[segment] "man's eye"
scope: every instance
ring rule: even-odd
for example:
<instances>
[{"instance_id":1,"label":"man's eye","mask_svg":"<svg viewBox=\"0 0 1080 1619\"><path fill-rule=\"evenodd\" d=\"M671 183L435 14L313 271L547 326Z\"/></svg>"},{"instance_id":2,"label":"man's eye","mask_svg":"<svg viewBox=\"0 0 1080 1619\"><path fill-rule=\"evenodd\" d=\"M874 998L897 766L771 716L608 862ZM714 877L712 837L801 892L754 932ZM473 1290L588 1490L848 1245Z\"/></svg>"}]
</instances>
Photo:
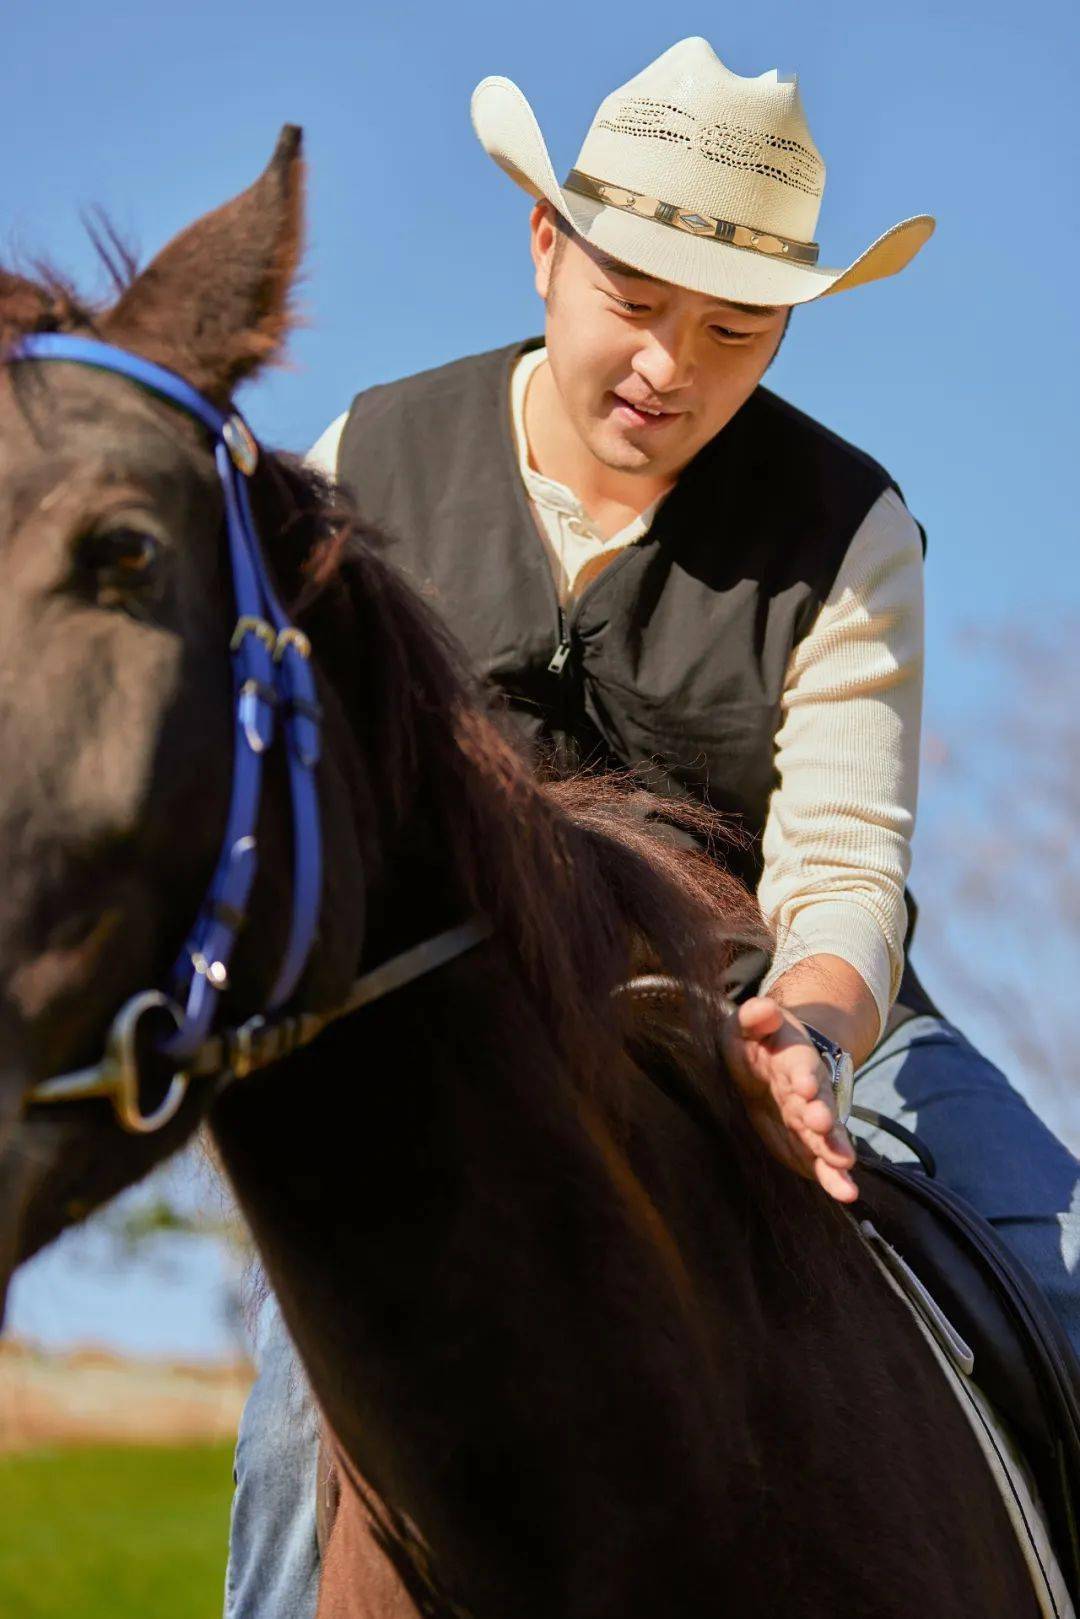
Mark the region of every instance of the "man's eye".
<instances>
[{"instance_id":1,"label":"man's eye","mask_svg":"<svg viewBox=\"0 0 1080 1619\"><path fill-rule=\"evenodd\" d=\"M635 303L620 297L614 294L610 294L614 302L625 312L631 314L636 314L648 312L649 306L639 303Z\"/></svg>"},{"instance_id":2,"label":"man's eye","mask_svg":"<svg viewBox=\"0 0 1080 1619\"><path fill-rule=\"evenodd\" d=\"M746 344L752 340L756 333L747 331L741 331L721 326L715 325L711 329L725 342L731 343Z\"/></svg>"}]
</instances>

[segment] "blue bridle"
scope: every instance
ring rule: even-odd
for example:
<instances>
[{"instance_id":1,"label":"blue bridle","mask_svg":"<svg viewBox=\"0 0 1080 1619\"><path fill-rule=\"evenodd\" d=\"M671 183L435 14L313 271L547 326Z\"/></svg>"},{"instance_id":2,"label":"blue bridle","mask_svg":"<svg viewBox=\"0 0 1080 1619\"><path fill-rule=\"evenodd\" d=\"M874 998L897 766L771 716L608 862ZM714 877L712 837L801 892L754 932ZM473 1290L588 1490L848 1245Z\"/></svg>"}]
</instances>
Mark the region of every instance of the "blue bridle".
<instances>
[{"instance_id":1,"label":"blue bridle","mask_svg":"<svg viewBox=\"0 0 1080 1619\"><path fill-rule=\"evenodd\" d=\"M284 736L293 815L293 884L291 921L285 952L266 1004L266 1013L276 1013L291 998L307 963L317 931L322 895L322 842L316 770L320 755L321 721L307 637L290 622L271 583L254 524L247 483L258 463L259 446L239 413L223 413L180 376L145 359L96 340L64 334L40 334L24 337L7 357L7 362L58 361L88 366L120 375L184 411L208 430L223 493L236 618L230 646L235 704L235 744L231 794L223 843L211 884L171 976L176 1031L160 1049L181 1065L206 1041L221 995L228 987L230 965L258 867L257 828L262 794L264 757L273 743L279 718Z\"/></svg>"}]
</instances>

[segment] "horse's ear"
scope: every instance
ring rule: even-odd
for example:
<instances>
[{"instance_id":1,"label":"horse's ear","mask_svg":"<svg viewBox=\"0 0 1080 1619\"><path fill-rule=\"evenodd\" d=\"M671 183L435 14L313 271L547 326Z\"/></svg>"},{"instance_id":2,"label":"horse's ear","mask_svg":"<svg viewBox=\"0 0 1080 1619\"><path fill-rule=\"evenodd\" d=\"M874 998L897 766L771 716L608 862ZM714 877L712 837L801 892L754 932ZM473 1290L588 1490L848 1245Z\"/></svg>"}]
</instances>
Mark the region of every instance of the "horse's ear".
<instances>
[{"instance_id":1,"label":"horse's ear","mask_svg":"<svg viewBox=\"0 0 1080 1619\"><path fill-rule=\"evenodd\" d=\"M199 219L169 243L127 289L101 325L103 337L173 369L210 398L224 405L237 385L278 355L290 327L290 294L301 251L304 177L299 127L284 126L267 169L252 186L226 204Z\"/></svg>"}]
</instances>

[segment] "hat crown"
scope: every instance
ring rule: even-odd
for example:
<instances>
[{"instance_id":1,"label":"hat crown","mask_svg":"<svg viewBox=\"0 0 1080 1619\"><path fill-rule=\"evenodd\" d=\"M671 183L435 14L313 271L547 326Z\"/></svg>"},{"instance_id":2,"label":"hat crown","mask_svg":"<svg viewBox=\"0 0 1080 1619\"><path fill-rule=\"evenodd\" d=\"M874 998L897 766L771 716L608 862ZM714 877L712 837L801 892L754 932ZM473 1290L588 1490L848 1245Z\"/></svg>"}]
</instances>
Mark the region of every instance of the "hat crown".
<instances>
[{"instance_id":1,"label":"hat crown","mask_svg":"<svg viewBox=\"0 0 1080 1619\"><path fill-rule=\"evenodd\" d=\"M688 38L677 43L601 103L574 166L592 177L698 212L807 243L814 239L825 179L825 165L811 138L795 77L783 78L774 70L748 79L727 69L704 38Z\"/></svg>"}]
</instances>

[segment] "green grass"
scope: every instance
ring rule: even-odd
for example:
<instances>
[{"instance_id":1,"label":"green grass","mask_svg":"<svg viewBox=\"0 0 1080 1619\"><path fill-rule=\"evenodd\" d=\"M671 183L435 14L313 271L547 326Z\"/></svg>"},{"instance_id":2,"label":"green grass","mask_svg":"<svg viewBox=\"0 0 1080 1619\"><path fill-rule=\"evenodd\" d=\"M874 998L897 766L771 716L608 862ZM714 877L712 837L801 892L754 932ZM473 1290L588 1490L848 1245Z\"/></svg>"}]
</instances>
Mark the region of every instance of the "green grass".
<instances>
[{"instance_id":1,"label":"green grass","mask_svg":"<svg viewBox=\"0 0 1080 1619\"><path fill-rule=\"evenodd\" d=\"M231 1482L232 1446L207 1445L195 1447L100 1447L50 1450L0 1458L0 1616L4 1619L221 1619Z\"/></svg>"}]
</instances>

